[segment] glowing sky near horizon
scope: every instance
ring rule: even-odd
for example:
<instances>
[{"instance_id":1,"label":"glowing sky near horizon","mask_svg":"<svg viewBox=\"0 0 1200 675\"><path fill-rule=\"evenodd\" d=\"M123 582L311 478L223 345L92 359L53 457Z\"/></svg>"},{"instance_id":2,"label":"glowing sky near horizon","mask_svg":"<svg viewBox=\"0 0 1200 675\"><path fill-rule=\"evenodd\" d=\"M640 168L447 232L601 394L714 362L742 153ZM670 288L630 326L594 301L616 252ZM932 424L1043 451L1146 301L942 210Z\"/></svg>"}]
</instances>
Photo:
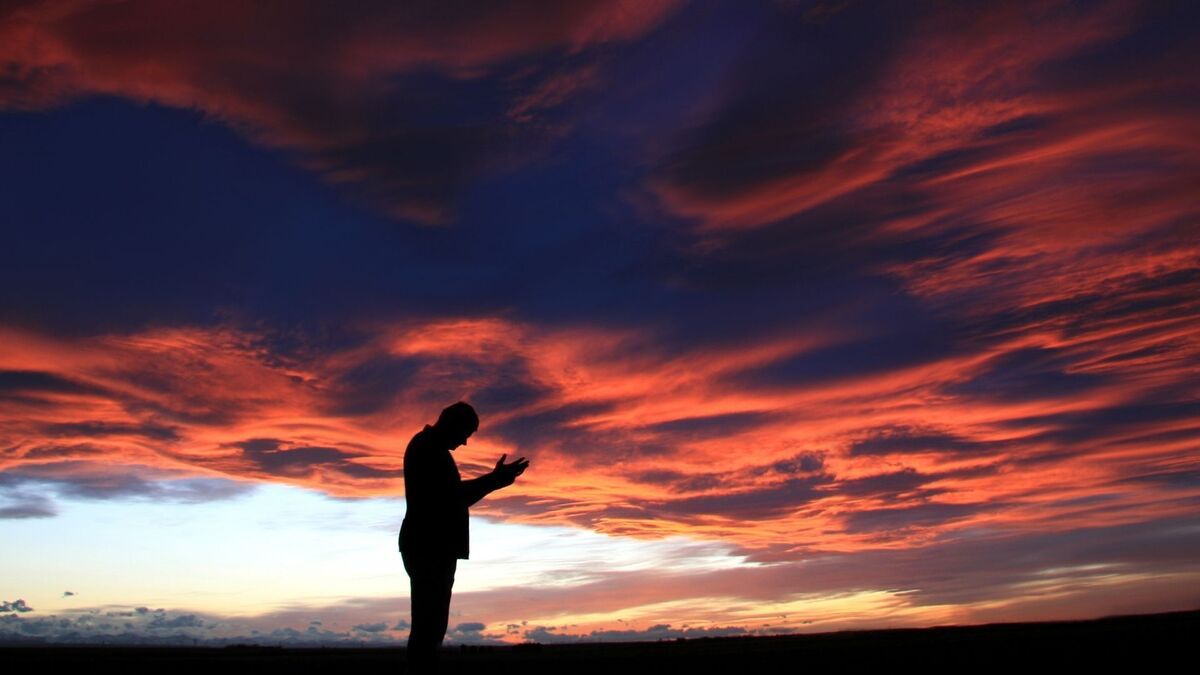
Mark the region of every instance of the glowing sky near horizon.
<instances>
[{"instance_id":1,"label":"glowing sky near horizon","mask_svg":"<svg viewBox=\"0 0 1200 675\"><path fill-rule=\"evenodd\" d=\"M401 642L407 634L407 584L394 541L404 511L402 461L406 442L448 403L467 399L481 414L481 429L455 456L465 478L487 471L502 452L532 460L521 480L472 508L472 558L460 564L448 638L454 642L649 638L1086 617L1200 607L1200 186L1197 11L1190 3L1054 2L909 5L842 2L361 3L115 2L75 1L0 5L0 390L0 638Z\"/></svg>"}]
</instances>

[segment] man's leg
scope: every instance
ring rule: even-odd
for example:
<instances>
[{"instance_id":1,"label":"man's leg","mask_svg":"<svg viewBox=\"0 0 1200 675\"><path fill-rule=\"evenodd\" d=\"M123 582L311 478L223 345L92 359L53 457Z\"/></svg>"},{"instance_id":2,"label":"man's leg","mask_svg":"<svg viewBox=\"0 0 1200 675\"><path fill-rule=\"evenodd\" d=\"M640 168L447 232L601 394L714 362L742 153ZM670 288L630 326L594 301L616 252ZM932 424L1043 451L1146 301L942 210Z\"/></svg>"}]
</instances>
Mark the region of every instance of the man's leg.
<instances>
[{"instance_id":1,"label":"man's leg","mask_svg":"<svg viewBox=\"0 0 1200 675\"><path fill-rule=\"evenodd\" d=\"M425 557L401 550L405 569L410 579L410 597L411 615L410 634L407 644L407 655L410 668L422 671L432 665L438 643L435 641L433 627L437 621L436 602L436 578L430 575L430 565Z\"/></svg>"},{"instance_id":2,"label":"man's leg","mask_svg":"<svg viewBox=\"0 0 1200 675\"><path fill-rule=\"evenodd\" d=\"M431 606L429 610L430 630L429 640L433 643L434 655L442 643L448 627L448 618L457 560L451 557L448 561L443 561L430 575L430 588L428 600Z\"/></svg>"},{"instance_id":3,"label":"man's leg","mask_svg":"<svg viewBox=\"0 0 1200 675\"><path fill-rule=\"evenodd\" d=\"M418 668L429 668L433 666L448 625L449 604L457 560L452 558L447 562L439 560L404 554L405 568L410 577L410 593L412 618L407 650L409 665Z\"/></svg>"}]
</instances>

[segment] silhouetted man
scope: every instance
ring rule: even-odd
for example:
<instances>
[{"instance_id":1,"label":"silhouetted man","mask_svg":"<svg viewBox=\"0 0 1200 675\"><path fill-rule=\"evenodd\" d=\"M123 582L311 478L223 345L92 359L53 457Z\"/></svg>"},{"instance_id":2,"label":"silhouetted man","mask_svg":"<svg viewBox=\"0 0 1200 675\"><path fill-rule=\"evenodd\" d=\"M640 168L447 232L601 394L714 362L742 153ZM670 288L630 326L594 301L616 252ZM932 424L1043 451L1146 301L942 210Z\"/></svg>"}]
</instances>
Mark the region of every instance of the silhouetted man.
<instances>
[{"instance_id":1,"label":"silhouetted man","mask_svg":"<svg viewBox=\"0 0 1200 675\"><path fill-rule=\"evenodd\" d=\"M462 482L455 462L450 453L478 429L479 421L476 412L465 402L460 401L445 408L434 425L427 425L411 439L404 456L404 475L407 509L399 535L399 546L405 569L410 578L412 623L407 648L409 663L420 668L432 667L447 628L450 599L458 559L467 559L469 555L468 508L493 491L510 485L529 466L524 457L505 465L503 455L489 474Z\"/></svg>"}]
</instances>

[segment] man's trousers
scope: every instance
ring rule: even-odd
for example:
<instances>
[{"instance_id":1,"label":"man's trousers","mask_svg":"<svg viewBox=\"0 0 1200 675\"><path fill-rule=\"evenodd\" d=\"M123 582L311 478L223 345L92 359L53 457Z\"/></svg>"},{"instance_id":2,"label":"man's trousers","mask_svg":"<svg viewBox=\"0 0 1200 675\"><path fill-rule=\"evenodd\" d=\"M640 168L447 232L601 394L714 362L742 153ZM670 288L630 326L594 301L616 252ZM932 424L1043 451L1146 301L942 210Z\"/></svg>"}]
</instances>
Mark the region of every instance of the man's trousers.
<instances>
[{"instance_id":1,"label":"man's trousers","mask_svg":"<svg viewBox=\"0 0 1200 675\"><path fill-rule=\"evenodd\" d=\"M402 549L401 553L405 569L410 578L412 622L407 647L409 664L432 664L447 630L451 593L458 560L454 557L432 556Z\"/></svg>"}]
</instances>

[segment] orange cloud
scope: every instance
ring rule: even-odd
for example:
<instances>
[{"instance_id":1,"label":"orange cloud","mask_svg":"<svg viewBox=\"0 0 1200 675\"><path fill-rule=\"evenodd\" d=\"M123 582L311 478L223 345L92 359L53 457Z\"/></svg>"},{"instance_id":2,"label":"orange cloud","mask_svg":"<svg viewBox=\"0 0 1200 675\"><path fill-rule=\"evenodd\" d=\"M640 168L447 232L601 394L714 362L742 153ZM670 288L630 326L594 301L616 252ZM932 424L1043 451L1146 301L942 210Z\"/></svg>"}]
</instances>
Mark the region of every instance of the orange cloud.
<instances>
[{"instance_id":1,"label":"orange cloud","mask_svg":"<svg viewBox=\"0 0 1200 675\"><path fill-rule=\"evenodd\" d=\"M480 514L522 522L584 526L611 534L651 537L679 534L727 541L763 555L907 548L978 528L1055 531L1170 517L1188 512L1194 489L1173 479L1198 469L1186 457L1200 425L1200 408L1163 398L1162 391L1185 384L1185 373L1150 361L1075 368L1102 353L1097 344L1128 339L1122 334L1084 342L1054 342L1055 332L1007 338L973 352L951 354L890 369L788 386L755 379L784 363L815 359L857 337L837 326L728 349L698 348L673 355L656 350L650 335L591 327L541 328L496 316L365 325L356 345L333 351L275 351L270 337L228 328L176 328L69 340L9 329L0 334L4 395L0 402L0 441L8 450L0 470L15 471L70 461L83 472L121 463L192 475L293 483L347 497L400 493L401 456L409 438L451 400L475 401L483 420L478 440L457 453L465 475L486 471L501 452L530 457L534 466L520 484L476 507Z\"/></svg>"}]
</instances>

